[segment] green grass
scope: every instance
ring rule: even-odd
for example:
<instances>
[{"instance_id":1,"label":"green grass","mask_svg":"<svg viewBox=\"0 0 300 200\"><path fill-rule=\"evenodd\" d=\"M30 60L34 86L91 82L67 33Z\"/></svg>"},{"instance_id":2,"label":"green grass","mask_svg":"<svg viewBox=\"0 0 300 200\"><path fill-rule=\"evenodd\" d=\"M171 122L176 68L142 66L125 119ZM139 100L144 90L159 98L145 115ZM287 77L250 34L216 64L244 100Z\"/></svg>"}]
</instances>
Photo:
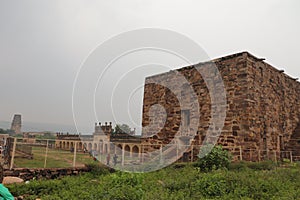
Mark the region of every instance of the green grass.
<instances>
[{"instance_id":1,"label":"green grass","mask_svg":"<svg viewBox=\"0 0 300 200\"><path fill-rule=\"evenodd\" d=\"M73 162L74 154L69 151L65 151L54 149L48 149L46 165L47 168L64 167L71 167L73 166ZM23 158L18 158L20 157L15 158L14 165L15 167L32 168L43 168L45 162L46 148L40 147L33 147L32 150L33 155L33 159ZM90 154L86 153L77 152L76 157L76 166L83 166L86 164L92 163L93 162L93 158L88 155Z\"/></svg>"},{"instance_id":2,"label":"green grass","mask_svg":"<svg viewBox=\"0 0 300 200\"><path fill-rule=\"evenodd\" d=\"M296 166L292 166L289 168L278 168L264 170L264 167L258 167L248 168L246 163L246 167L231 169L233 170L220 170L204 173L200 171L192 165L174 165L155 172L141 174L137 174L120 172L110 173L104 168L96 168L91 172L75 177L66 177L58 180L38 181L32 181L28 184L14 185L9 186L10 191L16 196L21 195L25 195L27 199L33 199L40 198L44 200L51 199L129 199L151 199L155 200L166 199L189 199L226 199L300 199L300 168ZM266 164L261 165L266 166Z\"/></svg>"},{"instance_id":3,"label":"green grass","mask_svg":"<svg viewBox=\"0 0 300 200\"><path fill-rule=\"evenodd\" d=\"M69 151L56 149L50 149L49 147L47 155L46 168L72 167L73 165L74 154ZM23 168L44 168L46 149L45 147L32 147L32 149L33 159L24 158L18 157L15 158L14 163L14 167ZM76 166L78 167L82 167L86 164L89 164L94 163L93 157L91 157L88 153L78 152L76 154ZM97 156L97 159L99 159L103 162L106 162L106 156L108 155L104 154L106 155L101 155ZM134 158L128 158L127 156L125 163L130 163L130 162L139 160L140 159Z\"/></svg>"}]
</instances>

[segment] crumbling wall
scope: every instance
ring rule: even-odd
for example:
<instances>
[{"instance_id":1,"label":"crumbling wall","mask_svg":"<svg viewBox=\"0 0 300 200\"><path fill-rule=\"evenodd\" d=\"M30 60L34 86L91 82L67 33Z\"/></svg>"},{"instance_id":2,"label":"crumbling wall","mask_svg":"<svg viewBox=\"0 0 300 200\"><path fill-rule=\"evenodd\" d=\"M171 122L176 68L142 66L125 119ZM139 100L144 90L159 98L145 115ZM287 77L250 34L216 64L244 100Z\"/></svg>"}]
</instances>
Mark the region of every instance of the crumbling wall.
<instances>
[{"instance_id":1,"label":"crumbling wall","mask_svg":"<svg viewBox=\"0 0 300 200\"><path fill-rule=\"evenodd\" d=\"M85 167L78 167L76 168L39 168L35 169L21 168L15 168L11 170L5 170L4 172L4 176L18 177L24 180L24 181L31 180L34 178L37 179L52 179L65 176L77 175L81 173L88 172L92 169Z\"/></svg>"}]
</instances>

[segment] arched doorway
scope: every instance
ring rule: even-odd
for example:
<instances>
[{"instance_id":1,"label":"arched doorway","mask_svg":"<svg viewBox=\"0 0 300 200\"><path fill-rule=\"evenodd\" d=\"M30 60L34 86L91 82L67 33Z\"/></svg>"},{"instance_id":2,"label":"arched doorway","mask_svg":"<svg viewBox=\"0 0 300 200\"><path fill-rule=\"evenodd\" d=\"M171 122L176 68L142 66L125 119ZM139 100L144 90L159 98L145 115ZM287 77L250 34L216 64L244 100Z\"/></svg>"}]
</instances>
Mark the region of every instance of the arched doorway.
<instances>
[{"instance_id":1,"label":"arched doorway","mask_svg":"<svg viewBox=\"0 0 300 200\"><path fill-rule=\"evenodd\" d=\"M91 151L92 149L92 144L90 143L88 143L88 151Z\"/></svg>"},{"instance_id":2,"label":"arched doorway","mask_svg":"<svg viewBox=\"0 0 300 200\"><path fill-rule=\"evenodd\" d=\"M130 154L130 146L129 145L125 145L124 149L125 151L125 156L129 156Z\"/></svg>"},{"instance_id":3,"label":"arched doorway","mask_svg":"<svg viewBox=\"0 0 300 200\"><path fill-rule=\"evenodd\" d=\"M133 146L132 151L133 153L138 154L139 153L139 149L138 146L134 145L136 146Z\"/></svg>"},{"instance_id":4,"label":"arched doorway","mask_svg":"<svg viewBox=\"0 0 300 200\"><path fill-rule=\"evenodd\" d=\"M117 155L121 155L122 153L122 146L123 145L119 144L115 146L115 151Z\"/></svg>"}]
</instances>

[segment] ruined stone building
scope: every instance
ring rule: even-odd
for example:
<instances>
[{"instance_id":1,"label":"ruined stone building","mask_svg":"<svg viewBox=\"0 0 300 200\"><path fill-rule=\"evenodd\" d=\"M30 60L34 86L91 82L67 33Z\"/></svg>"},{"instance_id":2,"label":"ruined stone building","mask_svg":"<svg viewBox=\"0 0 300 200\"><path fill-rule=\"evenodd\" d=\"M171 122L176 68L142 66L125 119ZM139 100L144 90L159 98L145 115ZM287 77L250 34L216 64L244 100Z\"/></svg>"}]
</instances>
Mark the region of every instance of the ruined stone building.
<instances>
[{"instance_id":1,"label":"ruined stone building","mask_svg":"<svg viewBox=\"0 0 300 200\"><path fill-rule=\"evenodd\" d=\"M201 145L211 122L211 101L209 91L203 78L197 70L209 65L213 62L218 69L222 77L226 92L226 115L225 122L218 140L218 144L231 151L238 160L242 154L243 159L255 161L268 158L270 152L277 158L287 151L291 151L295 159L300 155L300 108L299 104L300 86L299 82L295 79L285 74L283 70L279 70L267 63L262 59L256 57L247 52L243 52L213 60L212 62L206 62L202 63L146 78L144 91L143 114L143 127L149 126L155 119L162 118L163 113L155 113L154 118L149 115L152 106L158 104L164 107L167 114L165 123L162 128L149 138L142 141L143 144L165 144L171 141L178 132L183 135L190 131L190 123L194 120L199 120L199 125L196 131L196 136L190 140L190 144L195 145ZM173 81L174 73L178 73L186 78L187 83L179 81ZM192 109L196 103L198 103L200 116L194 114ZM196 95L196 97L190 97L186 91L190 86ZM165 86L167 81L174 85L171 89ZM209 79L214 80L215 73L211 71ZM180 101L186 101L184 108L180 107ZM151 128L144 133L151 132Z\"/></svg>"},{"instance_id":2,"label":"ruined stone building","mask_svg":"<svg viewBox=\"0 0 300 200\"><path fill-rule=\"evenodd\" d=\"M22 126L21 115L19 114L15 114L13 118L13 120L11 126L11 130L14 131L15 134L19 134L23 133L21 131Z\"/></svg>"},{"instance_id":3,"label":"ruined stone building","mask_svg":"<svg viewBox=\"0 0 300 200\"><path fill-rule=\"evenodd\" d=\"M112 122L102 124L100 123L95 123L94 133L91 135L68 134L58 133L57 134L55 143L55 147L59 149L68 150L75 148L75 142L76 144L76 151L90 151L92 150L102 154L113 153L117 153L120 149L124 149L128 153L141 153L141 149L140 147L141 141L139 137L137 137L123 133L121 134L112 134L113 129L112 128Z\"/></svg>"}]
</instances>

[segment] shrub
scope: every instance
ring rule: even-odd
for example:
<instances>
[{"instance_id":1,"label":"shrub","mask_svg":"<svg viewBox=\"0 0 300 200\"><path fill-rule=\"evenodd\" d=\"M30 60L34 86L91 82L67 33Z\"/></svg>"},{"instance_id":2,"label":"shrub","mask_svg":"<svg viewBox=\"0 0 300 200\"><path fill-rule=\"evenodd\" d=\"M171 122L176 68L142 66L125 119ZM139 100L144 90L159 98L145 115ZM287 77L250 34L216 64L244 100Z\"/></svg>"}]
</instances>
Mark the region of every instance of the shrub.
<instances>
[{"instance_id":1,"label":"shrub","mask_svg":"<svg viewBox=\"0 0 300 200\"><path fill-rule=\"evenodd\" d=\"M193 167L187 165L186 167L178 168L168 167L155 172L138 174L119 172L98 176L94 176L90 173L83 174L76 176L65 177L55 180L45 180L31 181L28 184L8 185L7 186L14 196L24 195L24 200L31 199L33 200L39 198L45 200L62 199L60 200L81 199L91 200L98 199L106 200L111 199L123 200L140 199L157 199L166 200L171 199L175 200L188 199L222 199L226 200L237 199L300 199L300 170L296 168L279 168L275 170L243 170L239 171L221 170L217 170L206 173L198 173L198 170ZM244 162L245 166L250 163Z\"/></svg>"},{"instance_id":2,"label":"shrub","mask_svg":"<svg viewBox=\"0 0 300 200\"><path fill-rule=\"evenodd\" d=\"M214 169L227 168L228 168L229 165L231 161L231 156L229 152L225 150L222 149L222 146L218 146L212 147L211 145L207 145L203 147L202 148L200 154L198 155L199 159L195 166L199 167L201 170L202 171L210 171ZM204 155L204 156L202 159L201 157Z\"/></svg>"},{"instance_id":3,"label":"shrub","mask_svg":"<svg viewBox=\"0 0 300 200\"><path fill-rule=\"evenodd\" d=\"M204 174L194 183L194 187L198 188L202 195L207 198L214 197L220 197L226 194L227 186L228 188L226 181L225 174L220 172L221 173L208 174L210 173Z\"/></svg>"},{"instance_id":4,"label":"shrub","mask_svg":"<svg viewBox=\"0 0 300 200\"><path fill-rule=\"evenodd\" d=\"M99 163L94 163L92 164L86 164L87 169L88 168L92 175L104 175L109 173L110 171L112 172L115 170L108 168L108 167L104 165L100 165Z\"/></svg>"}]
</instances>

